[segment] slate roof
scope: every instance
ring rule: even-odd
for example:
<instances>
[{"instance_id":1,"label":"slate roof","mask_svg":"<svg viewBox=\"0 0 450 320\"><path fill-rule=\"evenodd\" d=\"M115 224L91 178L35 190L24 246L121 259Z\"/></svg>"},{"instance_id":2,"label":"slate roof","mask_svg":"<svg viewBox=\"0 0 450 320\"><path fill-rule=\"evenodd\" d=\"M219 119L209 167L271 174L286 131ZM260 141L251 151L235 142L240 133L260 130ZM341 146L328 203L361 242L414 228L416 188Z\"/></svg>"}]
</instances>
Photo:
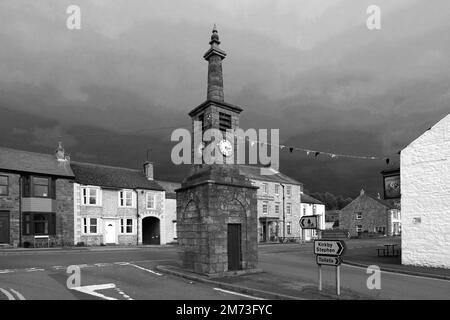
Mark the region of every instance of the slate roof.
<instances>
[{"instance_id":1,"label":"slate roof","mask_svg":"<svg viewBox=\"0 0 450 320\"><path fill-rule=\"evenodd\" d=\"M175 190L179 188L181 188L181 183L174 182L164 181L157 180L157 182L166 192L165 194L166 198L171 199L176 199L176 194Z\"/></svg>"},{"instance_id":2,"label":"slate roof","mask_svg":"<svg viewBox=\"0 0 450 320\"><path fill-rule=\"evenodd\" d=\"M85 185L90 185L113 188L124 189L144 189L165 191L164 190L159 183L154 180L148 180L143 171L134 169L109 166L89 163L84 163L72 161L71 164L72 169L75 175L75 182Z\"/></svg>"},{"instance_id":3,"label":"slate roof","mask_svg":"<svg viewBox=\"0 0 450 320\"><path fill-rule=\"evenodd\" d=\"M366 193L367 196L381 204L390 209L396 209L396 207L394 205L387 201L382 199L380 199L374 196L368 195Z\"/></svg>"},{"instance_id":4,"label":"slate roof","mask_svg":"<svg viewBox=\"0 0 450 320\"><path fill-rule=\"evenodd\" d=\"M322 205L324 204L320 201L307 194L303 193L302 195L301 193L301 203L316 204L322 204Z\"/></svg>"},{"instance_id":5,"label":"slate roof","mask_svg":"<svg viewBox=\"0 0 450 320\"><path fill-rule=\"evenodd\" d=\"M240 173L244 175L250 179L267 181L274 182L289 184L299 185L303 186L303 184L292 178L280 172L276 171L272 168L274 174L270 175L261 175L261 166L240 165L239 167Z\"/></svg>"},{"instance_id":6,"label":"slate roof","mask_svg":"<svg viewBox=\"0 0 450 320\"><path fill-rule=\"evenodd\" d=\"M42 174L61 177L72 178L75 177L70 166L69 161L57 161L55 154L45 154L0 147L0 170L22 173L27 173Z\"/></svg>"}]
</instances>

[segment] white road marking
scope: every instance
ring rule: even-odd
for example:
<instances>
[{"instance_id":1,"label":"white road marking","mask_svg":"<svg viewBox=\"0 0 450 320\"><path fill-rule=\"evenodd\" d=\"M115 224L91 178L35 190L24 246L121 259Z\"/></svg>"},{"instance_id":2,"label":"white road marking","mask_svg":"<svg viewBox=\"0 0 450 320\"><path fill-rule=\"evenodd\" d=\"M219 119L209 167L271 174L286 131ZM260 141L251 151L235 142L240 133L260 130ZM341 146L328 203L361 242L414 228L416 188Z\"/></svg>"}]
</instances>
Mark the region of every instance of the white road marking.
<instances>
[{"instance_id":1,"label":"white road marking","mask_svg":"<svg viewBox=\"0 0 450 320\"><path fill-rule=\"evenodd\" d=\"M45 271L45 269L34 267L30 268L26 268L25 271L28 272L44 271Z\"/></svg>"},{"instance_id":2,"label":"white road marking","mask_svg":"<svg viewBox=\"0 0 450 320\"><path fill-rule=\"evenodd\" d=\"M117 300L117 299L110 297L109 297L94 291L100 290L111 289L112 289L116 288L115 284L111 283L107 284L97 285L74 287L70 289L74 290L87 294L94 296L99 297L106 300Z\"/></svg>"},{"instance_id":3,"label":"white road marking","mask_svg":"<svg viewBox=\"0 0 450 320\"><path fill-rule=\"evenodd\" d=\"M395 275L407 277L411 277L428 280L433 280L438 281L449 282L450 280L446 279L441 279L423 276L413 275L408 274L385 271L381 269L381 273ZM348 264L346 264L345 262L341 264L350 267L356 268L364 270L367 270L367 267L356 266Z\"/></svg>"},{"instance_id":4,"label":"white road marking","mask_svg":"<svg viewBox=\"0 0 450 320\"><path fill-rule=\"evenodd\" d=\"M3 269L5 270L0 270L0 274L12 273L18 271L15 269Z\"/></svg>"},{"instance_id":5,"label":"white road marking","mask_svg":"<svg viewBox=\"0 0 450 320\"><path fill-rule=\"evenodd\" d=\"M95 263L94 265L98 267L102 267L111 266L113 265L110 263Z\"/></svg>"},{"instance_id":6,"label":"white road marking","mask_svg":"<svg viewBox=\"0 0 450 320\"><path fill-rule=\"evenodd\" d=\"M229 294L240 296L256 300L264 300L266 299L251 296L235 292L222 289L218 288L213 288L214 290L223 292Z\"/></svg>"},{"instance_id":7,"label":"white road marking","mask_svg":"<svg viewBox=\"0 0 450 320\"><path fill-rule=\"evenodd\" d=\"M6 290L2 288L0 288L0 292L1 292L10 300L16 300L12 294Z\"/></svg>"},{"instance_id":8,"label":"white road marking","mask_svg":"<svg viewBox=\"0 0 450 320\"><path fill-rule=\"evenodd\" d=\"M137 265L133 264L130 263L129 265L145 271L159 276L162 276L162 274L149 269L144 268Z\"/></svg>"},{"instance_id":9,"label":"white road marking","mask_svg":"<svg viewBox=\"0 0 450 320\"><path fill-rule=\"evenodd\" d=\"M11 288L10 287L11 292L15 294L19 299L20 300L26 300L24 296L19 292Z\"/></svg>"},{"instance_id":10,"label":"white road marking","mask_svg":"<svg viewBox=\"0 0 450 320\"><path fill-rule=\"evenodd\" d=\"M118 265L122 265L122 266L131 264L128 262L114 262L114 264Z\"/></svg>"}]
</instances>

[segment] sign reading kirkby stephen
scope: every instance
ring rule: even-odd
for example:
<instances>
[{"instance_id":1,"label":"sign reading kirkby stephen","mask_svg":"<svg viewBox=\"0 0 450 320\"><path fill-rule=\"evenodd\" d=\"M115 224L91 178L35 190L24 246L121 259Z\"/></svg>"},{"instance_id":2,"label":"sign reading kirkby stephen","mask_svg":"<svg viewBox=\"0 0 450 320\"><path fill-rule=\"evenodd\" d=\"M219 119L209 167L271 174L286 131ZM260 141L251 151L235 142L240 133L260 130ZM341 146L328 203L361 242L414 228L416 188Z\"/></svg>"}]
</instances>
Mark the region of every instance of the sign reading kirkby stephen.
<instances>
[{"instance_id":1,"label":"sign reading kirkby stephen","mask_svg":"<svg viewBox=\"0 0 450 320\"><path fill-rule=\"evenodd\" d=\"M312 215L310 216L305 216L301 217L300 222L300 227L303 229L317 229L317 217L316 215Z\"/></svg>"},{"instance_id":2,"label":"sign reading kirkby stephen","mask_svg":"<svg viewBox=\"0 0 450 320\"><path fill-rule=\"evenodd\" d=\"M342 261L340 257L331 256L327 256L317 255L316 257L316 261L318 265L327 265L336 266L340 265Z\"/></svg>"},{"instance_id":3,"label":"sign reading kirkby stephen","mask_svg":"<svg viewBox=\"0 0 450 320\"><path fill-rule=\"evenodd\" d=\"M345 247L345 242L341 240L315 240L314 243L314 254L319 255L335 256L339 256L343 254L345 250L346 246Z\"/></svg>"}]
</instances>

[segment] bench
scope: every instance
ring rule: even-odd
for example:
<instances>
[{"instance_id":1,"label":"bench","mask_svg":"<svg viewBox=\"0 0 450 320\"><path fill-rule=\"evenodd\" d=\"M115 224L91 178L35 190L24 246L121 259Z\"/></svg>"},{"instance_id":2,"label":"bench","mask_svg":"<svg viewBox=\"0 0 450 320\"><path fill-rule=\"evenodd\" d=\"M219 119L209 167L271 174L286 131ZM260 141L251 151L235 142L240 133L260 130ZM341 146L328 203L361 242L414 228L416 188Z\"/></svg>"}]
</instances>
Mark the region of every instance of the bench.
<instances>
[{"instance_id":1,"label":"bench","mask_svg":"<svg viewBox=\"0 0 450 320\"><path fill-rule=\"evenodd\" d=\"M42 244L46 242L47 243L47 247L50 247L50 237L47 235L37 235L39 236L34 236L34 248L41 247L41 245L37 246L36 245L36 239L38 244Z\"/></svg>"},{"instance_id":2,"label":"bench","mask_svg":"<svg viewBox=\"0 0 450 320\"><path fill-rule=\"evenodd\" d=\"M384 248L379 248L375 249L377 250L377 255L378 257L382 256L386 256L386 249ZM382 254L379 253L381 252Z\"/></svg>"}]
</instances>

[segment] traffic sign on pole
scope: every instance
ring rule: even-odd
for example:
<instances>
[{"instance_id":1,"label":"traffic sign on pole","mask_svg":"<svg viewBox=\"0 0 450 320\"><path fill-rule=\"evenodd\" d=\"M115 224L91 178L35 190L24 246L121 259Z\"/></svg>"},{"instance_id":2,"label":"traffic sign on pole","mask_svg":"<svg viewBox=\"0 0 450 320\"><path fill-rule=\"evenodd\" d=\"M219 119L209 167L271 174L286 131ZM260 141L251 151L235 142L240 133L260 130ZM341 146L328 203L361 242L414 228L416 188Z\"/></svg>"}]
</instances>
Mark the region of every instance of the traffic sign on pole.
<instances>
[{"instance_id":1,"label":"traffic sign on pole","mask_svg":"<svg viewBox=\"0 0 450 320\"><path fill-rule=\"evenodd\" d=\"M337 256L341 256L344 252L346 248L345 243L345 242L341 240L315 240L314 243L314 254L318 255Z\"/></svg>"},{"instance_id":2,"label":"traffic sign on pole","mask_svg":"<svg viewBox=\"0 0 450 320\"><path fill-rule=\"evenodd\" d=\"M324 265L337 266L341 264L342 260L339 256L328 256L316 255L316 261L318 265Z\"/></svg>"},{"instance_id":3,"label":"traffic sign on pole","mask_svg":"<svg viewBox=\"0 0 450 320\"><path fill-rule=\"evenodd\" d=\"M317 229L317 215L312 215L308 216L305 216L301 217L300 222L300 227L303 229Z\"/></svg>"}]
</instances>

